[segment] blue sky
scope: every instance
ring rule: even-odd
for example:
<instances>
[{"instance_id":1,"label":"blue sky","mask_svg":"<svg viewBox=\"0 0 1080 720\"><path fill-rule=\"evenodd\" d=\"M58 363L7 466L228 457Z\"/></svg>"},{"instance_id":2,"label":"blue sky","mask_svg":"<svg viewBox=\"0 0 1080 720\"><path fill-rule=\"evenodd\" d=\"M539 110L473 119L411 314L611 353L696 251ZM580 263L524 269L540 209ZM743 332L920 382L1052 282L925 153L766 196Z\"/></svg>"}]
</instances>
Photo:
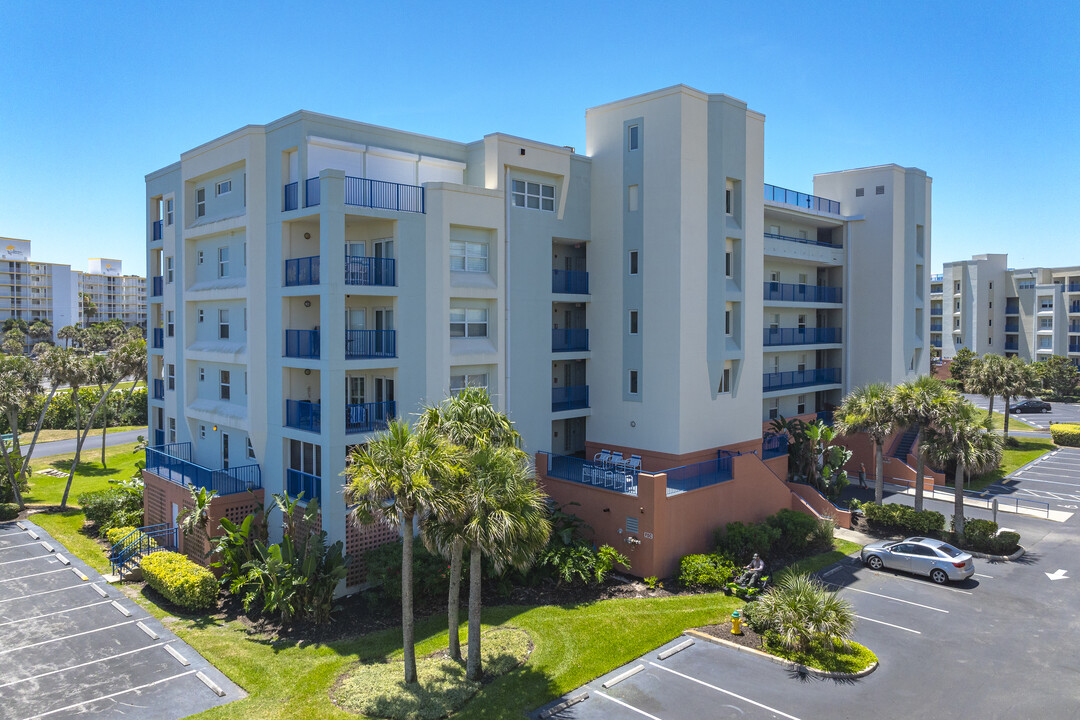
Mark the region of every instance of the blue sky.
<instances>
[{"instance_id":1,"label":"blue sky","mask_svg":"<svg viewBox=\"0 0 1080 720\"><path fill-rule=\"evenodd\" d=\"M119 257L131 273L144 271L144 174L177 160L181 152L244 125L265 123L301 108L468 142L495 130L584 149L586 107L678 83L738 97L766 116L765 180L809 192L813 173L892 162L924 168L933 178L932 262L935 273L942 263L982 252L1008 252L1012 266L1080 264L1076 219L1080 201L1080 3L939 2L698 3L335 3L35 3L0 2L0 237L32 239L35 258L83 266L89 256Z\"/></svg>"}]
</instances>

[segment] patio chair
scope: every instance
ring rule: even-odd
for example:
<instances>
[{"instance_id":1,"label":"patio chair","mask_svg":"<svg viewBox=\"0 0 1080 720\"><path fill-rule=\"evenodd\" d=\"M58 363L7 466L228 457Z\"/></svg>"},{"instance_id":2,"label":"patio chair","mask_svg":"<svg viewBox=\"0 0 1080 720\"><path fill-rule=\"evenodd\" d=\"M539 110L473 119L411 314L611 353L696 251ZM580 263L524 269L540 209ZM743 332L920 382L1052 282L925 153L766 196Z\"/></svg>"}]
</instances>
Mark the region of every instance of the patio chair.
<instances>
[{"instance_id":1,"label":"patio chair","mask_svg":"<svg viewBox=\"0 0 1080 720\"><path fill-rule=\"evenodd\" d=\"M611 455L610 451L606 449L602 449L602 451L594 456L594 460L602 465L606 465L610 459Z\"/></svg>"},{"instance_id":2,"label":"patio chair","mask_svg":"<svg viewBox=\"0 0 1080 720\"><path fill-rule=\"evenodd\" d=\"M609 464L615 468L619 468L623 466L626 462L623 457L622 453L617 451L612 453L611 458Z\"/></svg>"},{"instance_id":3,"label":"patio chair","mask_svg":"<svg viewBox=\"0 0 1080 720\"><path fill-rule=\"evenodd\" d=\"M635 472L640 471L641 467L641 455L631 455L626 467Z\"/></svg>"}]
</instances>

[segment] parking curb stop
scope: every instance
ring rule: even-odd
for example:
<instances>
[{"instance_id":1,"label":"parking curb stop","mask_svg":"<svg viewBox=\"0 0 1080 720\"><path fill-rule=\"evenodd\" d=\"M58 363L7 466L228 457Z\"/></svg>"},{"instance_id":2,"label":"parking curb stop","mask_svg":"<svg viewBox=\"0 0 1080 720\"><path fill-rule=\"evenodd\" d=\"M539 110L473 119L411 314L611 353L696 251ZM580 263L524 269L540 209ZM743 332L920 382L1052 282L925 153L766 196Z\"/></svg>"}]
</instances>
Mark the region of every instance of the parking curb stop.
<instances>
[{"instance_id":1,"label":"parking curb stop","mask_svg":"<svg viewBox=\"0 0 1080 720\"><path fill-rule=\"evenodd\" d=\"M878 668L880 664L876 661L866 668L855 673L848 673L828 671L803 665L748 647L718 638L699 631L690 629L686 630L683 634L738 651L760 657L790 670L826 679L858 679L868 676Z\"/></svg>"},{"instance_id":2,"label":"parking curb stop","mask_svg":"<svg viewBox=\"0 0 1080 720\"><path fill-rule=\"evenodd\" d=\"M1015 561L1022 557L1026 553L1026 549L1020 545L1017 551L1010 555L996 555L981 553L973 551L965 551L974 557L996 561Z\"/></svg>"}]
</instances>

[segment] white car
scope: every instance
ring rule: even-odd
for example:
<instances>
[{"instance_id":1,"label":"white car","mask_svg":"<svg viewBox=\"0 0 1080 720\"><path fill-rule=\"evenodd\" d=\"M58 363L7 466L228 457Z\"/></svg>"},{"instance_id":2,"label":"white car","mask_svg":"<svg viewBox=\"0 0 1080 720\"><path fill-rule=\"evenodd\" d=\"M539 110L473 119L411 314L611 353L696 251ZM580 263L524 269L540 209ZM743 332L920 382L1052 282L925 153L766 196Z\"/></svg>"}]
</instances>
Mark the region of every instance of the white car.
<instances>
[{"instance_id":1,"label":"white car","mask_svg":"<svg viewBox=\"0 0 1080 720\"><path fill-rule=\"evenodd\" d=\"M920 537L913 537L898 541L880 541L866 545L861 552L861 558L866 565L875 570L887 568L930 577L933 582L943 584L949 581L960 581L971 577L975 571L973 558L970 554L960 550L942 541Z\"/></svg>"}]
</instances>

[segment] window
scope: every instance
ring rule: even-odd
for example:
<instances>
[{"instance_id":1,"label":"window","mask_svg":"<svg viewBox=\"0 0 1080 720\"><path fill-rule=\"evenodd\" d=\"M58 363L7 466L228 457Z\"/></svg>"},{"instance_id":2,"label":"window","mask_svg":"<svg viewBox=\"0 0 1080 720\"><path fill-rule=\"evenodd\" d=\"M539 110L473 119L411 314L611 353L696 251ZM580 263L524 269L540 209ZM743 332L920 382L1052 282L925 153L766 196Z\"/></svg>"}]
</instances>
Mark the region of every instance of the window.
<instances>
[{"instance_id":1,"label":"window","mask_svg":"<svg viewBox=\"0 0 1080 720\"><path fill-rule=\"evenodd\" d=\"M885 193L885 186L883 185L879 185L875 187L875 194L878 195L884 195Z\"/></svg>"},{"instance_id":2,"label":"window","mask_svg":"<svg viewBox=\"0 0 1080 720\"><path fill-rule=\"evenodd\" d=\"M958 318L954 318L954 328L959 328L960 326L960 319Z\"/></svg>"},{"instance_id":3,"label":"window","mask_svg":"<svg viewBox=\"0 0 1080 720\"><path fill-rule=\"evenodd\" d=\"M1052 336L1040 336L1039 339L1039 349L1048 349L1052 348Z\"/></svg>"},{"instance_id":4,"label":"window","mask_svg":"<svg viewBox=\"0 0 1080 720\"><path fill-rule=\"evenodd\" d=\"M554 211L555 186L513 179L512 184L512 202L515 207L526 207L530 209L539 209L547 211Z\"/></svg>"},{"instance_id":5,"label":"window","mask_svg":"<svg viewBox=\"0 0 1080 720\"><path fill-rule=\"evenodd\" d=\"M631 212L636 212L639 208L639 185L634 185L628 186L628 210Z\"/></svg>"},{"instance_id":6,"label":"window","mask_svg":"<svg viewBox=\"0 0 1080 720\"><path fill-rule=\"evenodd\" d=\"M205 425L200 425L199 428L200 439L205 439L206 435L206 429Z\"/></svg>"},{"instance_id":7,"label":"window","mask_svg":"<svg viewBox=\"0 0 1080 720\"><path fill-rule=\"evenodd\" d=\"M484 308L450 308L450 338L463 337L475 338L488 336L488 311Z\"/></svg>"},{"instance_id":8,"label":"window","mask_svg":"<svg viewBox=\"0 0 1080 720\"><path fill-rule=\"evenodd\" d=\"M770 420L777 419L779 414L779 400L775 398L771 400L770 406L768 410L768 416Z\"/></svg>"},{"instance_id":9,"label":"window","mask_svg":"<svg viewBox=\"0 0 1080 720\"><path fill-rule=\"evenodd\" d=\"M732 335L732 312L730 307L725 309L725 335L730 336Z\"/></svg>"},{"instance_id":10,"label":"window","mask_svg":"<svg viewBox=\"0 0 1080 720\"><path fill-rule=\"evenodd\" d=\"M167 364L166 367L167 389L171 391L175 389L175 364Z\"/></svg>"},{"instance_id":11,"label":"window","mask_svg":"<svg viewBox=\"0 0 1080 720\"><path fill-rule=\"evenodd\" d=\"M249 436L246 440L246 455L248 459L255 460L256 456Z\"/></svg>"},{"instance_id":12,"label":"window","mask_svg":"<svg viewBox=\"0 0 1080 720\"><path fill-rule=\"evenodd\" d=\"M781 235L781 229L779 225L769 225L768 234L775 235Z\"/></svg>"},{"instance_id":13,"label":"window","mask_svg":"<svg viewBox=\"0 0 1080 720\"><path fill-rule=\"evenodd\" d=\"M960 301L955 301L954 306L955 311L960 311Z\"/></svg>"},{"instance_id":14,"label":"window","mask_svg":"<svg viewBox=\"0 0 1080 720\"><path fill-rule=\"evenodd\" d=\"M807 359L807 355L804 353L800 355L799 361L797 367L798 372L804 372L806 369Z\"/></svg>"},{"instance_id":15,"label":"window","mask_svg":"<svg viewBox=\"0 0 1080 720\"><path fill-rule=\"evenodd\" d=\"M172 225L174 216L173 212L174 204L174 199L168 199L165 203L166 208L165 219L166 220L165 225Z\"/></svg>"},{"instance_id":16,"label":"window","mask_svg":"<svg viewBox=\"0 0 1080 720\"><path fill-rule=\"evenodd\" d=\"M198 378L199 382L203 382L205 379L205 370L203 367L199 367L198 370Z\"/></svg>"},{"instance_id":17,"label":"window","mask_svg":"<svg viewBox=\"0 0 1080 720\"><path fill-rule=\"evenodd\" d=\"M806 406L805 399L805 395L798 395L797 398L797 412L796 414L800 415L806 412L805 408Z\"/></svg>"},{"instance_id":18,"label":"window","mask_svg":"<svg viewBox=\"0 0 1080 720\"><path fill-rule=\"evenodd\" d=\"M639 314L637 310L629 310L629 335L637 335L639 331L638 326Z\"/></svg>"},{"instance_id":19,"label":"window","mask_svg":"<svg viewBox=\"0 0 1080 720\"><path fill-rule=\"evenodd\" d=\"M864 188L856 188L855 191L855 197L863 197L864 195Z\"/></svg>"},{"instance_id":20,"label":"window","mask_svg":"<svg viewBox=\"0 0 1080 720\"><path fill-rule=\"evenodd\" d=\"M218 325L219 323L218 334L219 339L229 339L230 335L229 313L229 309L219 309L218 314L219 316Z\"/></svg>"},{"instance_id":21,"label":"window","mask_svg":"<svg viewBox=\"0 0 1080 720\"><path fill-rule=\"evenodd\" d=\"M204 252L200 250L200 251L197 252L197 264L201 265L204 264Z\"/></svg>"},{"instance_id":22,"label":"window","mask_svg":"<svg viewBox=\"0 0 1080 720\"><path fill-rule=\"evenodd\" d=\"M959 293L961 284L959 281L955 281L954 284L954 291L955 293Z\"/></svg>"},{"instance_id":23,"label":"window","mask_svg":"<svg viewBox=\"0 0 1080 720\"><path fill-rule=\"evenodd\" d=\"M1039 307L1040 311L1053 309L1053 297L1044 297L1040 299L1040 305Z\"/></svg>"},{"instance_id":24,"label":"window","mask_svg":"<svg viewBox=\"0 0 1080 720\"><path fill-rule=\"evenodd\" d=\"M991 336L988 340L988 345L992 345L993 344L993 340Z\"/></svg>"},{"instance_id":25,"label":"window","mask_svg":"<svg viewBox=\"0 0 1080 720\"><path fill-rule=\"evenodd\" d=\"M770 321L770 329L775 330L779 328L780 322L780 317L781 317L779 313L774 313Z\"/></svg>"},{"instance_id":26,"label":"window","mask_svg":"<svg viewBox=\"0 0 1080 720\"><path fill-rule=\"evenodd\" d=\"M639 394L639 381L638 376L639 374L637 370L629 370L628 376L629 388L629 394L634 395Z\"/></svg>"},{"instance_id":27,"label":"window","mask_svg":"<svg viewBox=\"0 0 1080 720\"><path fill-rule=\"evenodd\" d=\"M799 330L804 330L806 327L806 314L799 314L797 322Z\"/></svg>"},{"instance_id":28,"label":"window","mask_svg":"<svg viewBox=\"0 0 1080 720\"><path fill-rule=\"evenodd\" d=\"M725 276L729 278L733 277L733 272L732 268L733 262L733 251L729 249L725 254Z\"/></svg>"},{"instance_id":29,"label":"window","mask_svg":"<svg viewBox=\"0 0 1080 720\"><path fill-rule=\"evenodd\" d=\"M480 373L478 374L469 374L451 375L450 380L450 390L451 394L455 394L467 387L487 389L488 378L486 373Z\"/></svg>"},{"instance_id":30,"label":"window","mask_svg":"<svg viewBox=\"0 0 1080 720\"><path fill-rule=\"evenodd\" d=\"M166 313L166 335L169 337L174 337L174 332L175 328L174 321L174 311L169 309Z\"/></svg>"},{"instance_id":31,"label":"window","mask_svg":"<svg viewBox=\"0 0 1080 720\"><path fill-rule=\"evenodd\" d=\"M223 400L228 400L231 398L230 375L230 371L226 370L221 370L219 373L219 397Z\"/></svg>"},{"instance_id":32,"label":"window","mask_svg":"<svg viewBox=\"0 0 1080 720\"><path fill-rule=\"evenodd\" d=\"M729 182L729 185L725 189L725 212L729 215L733 214L733 189Z\"/></svg>"},{"instance_id":33,"label":"window","mask_svg":"<svg viewBox=\"0 0 1080 720\"><path fill-rule=\"evenodd\" d=\"M1027 289L1034 289L1036 282L1033 280L1018 281L1018 289L1022 290Z\"/></svg>"},{"instance_id":34,"label":"window","mask_svg":"<svg viewBox=\"0 0 1080 720\"><path fill-rule=\"evenodd\" d=\"M174 259L171 255L165 258L166 266L166 283L173 283L174 273Z\"/></svg>"},{"instance_id":35,"label":"window","mask_svg":"<svg viewBox=\"0 0 1080 720\"><path fill-rule=\"evenodd\" d=\"M1039 318L1039 329L1052 329L1053 325L1053 318L1047 317Z\"/></svg>"},{"instance_id":36,"label":"window","mask_svg":"<svg viewBox=\"0 0 1080 720\"><path fill-rule=\"evenodd\" d=\"M204 217L206 213L206 205L205 201L206 195L205 188L196 188L196 217L199 218Z\"/></svg>"},{"instance_id":37,"label":"window","mask_svg":"<svg viewBox=\"0 0 1080 720\"><path fill-rule=\"evenodd\" d=\"M635 250L629 251L628 263L628 275L639 275L639 251Z\"/></svg>"},{"instance_id":38,"label":"window","mask_svg":"<svg viewBox=\"0 0 1080 720\"><path fill-rule=\"evenodd\" d=\"M177 438L176 429L176 418L168 418L168 437L170 443L175 443Z\"/></svg>"},{"instance_id":39,"label":"window","mask_svg":"<svg viewBox=\"0 0 1080 720\"><path fill-rule=\"evenodd\" d=\"M450 241L450 271L478 272L483 273L488 273L488 257L489 247L487 243L483 243L459 241Z\"/></svg>"},{"instance_id":40,"label":"window","mask_svg":"<svg viewBox=\"0 0 1080 720\"><path fill-rule=\"evenodd\" d=\"M989 282L988 287L989 290L992 290L993 288L993 282Z\"/></svg>"},{"instance_id":41,"label":"window","mask_svg":"<svg viewBox=\"0 0 1080 720\"><path fill-rule=\"evenodd\" d=\"M228 277L229 254L229 250L228 246L217 248L218 266L218 278Z\"/></svg>"},{"instance_id":42,"label":"window","mask_svg":"<svg viewBox=\"0 0 1080 720\"><path fill-rule=\"evenodd\" d=\"M720 386L718 388L718 393L722 394L731 392L730 380L731 374L731 367L724 367L722 374Z\"/></svg>"},{"instance_id":43,"label":"window","mask_svg":"<svg viewBox=\"0 0 1080 720\"><path fill-rule=\"evenodd\" d=\"M639 149L639 125L635 124L628 127L628 151L635 151Z\"/></svg>"},{"instance_id":44,"label":"window","mask_svg":"<svg viewBox=\"0 0 1080 720\"><path fill-rule=\"evenodd\" d=\"M216 195L219 196L230 193L231 191L231 180L225 180L227 181L218 182L216 185Z\"/></svg>"},{"instance_id":45,"label":"window","mask_svg":"<svg viewBox=\"0 0 1080 720\"><path fill-rule=\"evenodd\" d=\"M780 271L770 271L770 282L780 282Z\"/></svg>"},{"instance_id":46,"label":"window","mask_svg":"<svg viewBox=\"0 0 1080 720\"><path fill-rule=\"evenodd\" d=\"M204 321L204 310L199 308L197 318L198 323L203 323Z\"/></svg>"}]
</instances>

